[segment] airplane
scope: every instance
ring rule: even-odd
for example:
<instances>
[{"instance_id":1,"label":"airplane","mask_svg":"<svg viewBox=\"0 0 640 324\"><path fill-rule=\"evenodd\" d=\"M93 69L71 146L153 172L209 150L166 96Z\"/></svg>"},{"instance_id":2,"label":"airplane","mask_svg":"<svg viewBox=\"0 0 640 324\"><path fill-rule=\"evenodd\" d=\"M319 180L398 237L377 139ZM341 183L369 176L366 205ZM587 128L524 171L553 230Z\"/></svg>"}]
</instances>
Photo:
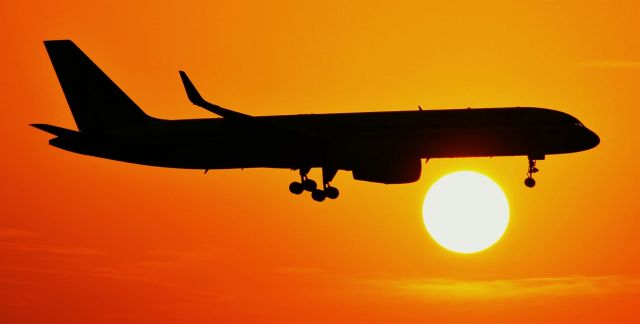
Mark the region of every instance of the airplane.
<instances>
[{"instance_id":1,"label":"airplane","mask_svg":"<svg viewBox=\"0 0 640 324\"><path fill-rule=\"evenodd\" d=\"M56 136L48 142L53 146L75 153L125 162L161 167L204 170L242 168L284 168L299 171L300 181L293 181L289 187L290 192L299 195L307 190L315 202L338 198L339 190L330 184L339 170L351 171L353 179L386 184L399 184L415 182L421 177L423 159L475 157L526 156L529 164L524 184L532 189L536 183L532 175L537 172L536 161L545 159L546 155L578 152L593 148L599 144L600 138L576 118L564 112L543 108L530 107L476 108L400 111L264 116L251 116L210 103L203 98L185 72L179 71L189 102L216 114L219 118L166 120L149 116L122 90L78 47L70 40L47 40L44 44L79 131L46 124L32 124L32 126ZM322 168L321 186L307 176L311 168Z\"/></svg>"}]
</instances>

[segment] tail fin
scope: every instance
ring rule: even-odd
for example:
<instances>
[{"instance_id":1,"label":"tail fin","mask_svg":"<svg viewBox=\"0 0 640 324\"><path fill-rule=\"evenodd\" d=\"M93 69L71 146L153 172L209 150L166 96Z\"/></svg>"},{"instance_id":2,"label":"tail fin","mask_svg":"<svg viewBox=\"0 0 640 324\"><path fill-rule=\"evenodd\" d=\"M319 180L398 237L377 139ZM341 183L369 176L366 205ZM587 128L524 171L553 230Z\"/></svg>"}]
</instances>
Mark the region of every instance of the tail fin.
<instances>
[{"instance_id":1,"label":"tail fin","mask_svg":"<svg viewBox=\"0 0 640 324\"><path fill-rule=\"evenodd\" d=\"M147 122L154 119L146 114L88 57L70 40L51 40L44 43L76 123L80 131L97 131L121 128Z\"/></svg>"}]
</instances>

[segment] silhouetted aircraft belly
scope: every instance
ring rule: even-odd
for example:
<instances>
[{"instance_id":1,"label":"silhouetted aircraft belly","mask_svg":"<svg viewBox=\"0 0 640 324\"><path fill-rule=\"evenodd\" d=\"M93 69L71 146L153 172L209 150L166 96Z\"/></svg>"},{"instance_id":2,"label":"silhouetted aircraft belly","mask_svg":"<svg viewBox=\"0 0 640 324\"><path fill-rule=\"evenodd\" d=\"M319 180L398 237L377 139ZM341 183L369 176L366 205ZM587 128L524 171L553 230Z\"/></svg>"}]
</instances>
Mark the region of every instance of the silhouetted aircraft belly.
<instances>
[{"instance_id":1,"label":"silhouetted aircraft belly","mask_svg":"<svg viewBox=\"0 0 640 324\"><path fill-rule=\"evenodd\" d=\"M115 160L155 166L194 169L218 169L268 167L299 170L301 181L290 184L290 191L297 194L311 190L313 199L338 198L338 189L329 185L338 170L352 171L355 179L389 184L414 182L420 178L422 159L495 156L527 156L529 161L528 175L525 184L532 188L535 184L532 175L536 172L535 161L548 155L583 151L597 146L600 138L575 118L565 113L545 108L493 108L303 115L253 117L212 104L203 99L185 73L180 72L188 97L193 103L223 118L183 120L163 120L148 116L71 41L45 41L45 45L79 130L74 131L46 124L32 125L57 137L49 141L51 145L73 152ZM321 188L307 176L309 170L316 167L322 168L323 176Z\"/></svg>"}]
</instances>

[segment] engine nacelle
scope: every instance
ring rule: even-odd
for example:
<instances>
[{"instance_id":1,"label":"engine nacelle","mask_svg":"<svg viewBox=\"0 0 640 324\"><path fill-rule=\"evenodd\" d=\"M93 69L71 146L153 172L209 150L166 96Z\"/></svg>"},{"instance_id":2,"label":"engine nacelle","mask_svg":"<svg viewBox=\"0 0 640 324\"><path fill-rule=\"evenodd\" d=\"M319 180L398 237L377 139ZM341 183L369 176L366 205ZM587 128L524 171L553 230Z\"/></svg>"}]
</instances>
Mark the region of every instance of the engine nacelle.
<instances>
[{"instance_id":1,"label":"engine nacelle","mask_svg":"<svg viewBox=\"0 0 640 324\"><path fill-rule=\"evenodd\" d=\"M421 160L416 158L404 159L395 159L387 157L378 161L374 161L354 167L352 171L353 178L357 180L388 184L398 184L415 182L420 178L421 172Z\"/></svg>"}]
</instances>

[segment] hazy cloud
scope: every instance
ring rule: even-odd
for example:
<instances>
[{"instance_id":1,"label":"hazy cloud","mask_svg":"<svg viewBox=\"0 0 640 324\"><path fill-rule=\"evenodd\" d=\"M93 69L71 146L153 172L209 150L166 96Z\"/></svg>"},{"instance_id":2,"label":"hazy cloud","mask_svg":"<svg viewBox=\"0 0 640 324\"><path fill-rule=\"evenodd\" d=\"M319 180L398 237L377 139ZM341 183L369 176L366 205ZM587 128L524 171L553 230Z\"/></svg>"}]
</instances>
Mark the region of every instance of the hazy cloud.
<instances>
[{"instance_id":1,"label":"hazy cloud","mask_svg":"<svg viewBox=\"0 0 640 324\"><path fill-rule=\"evenodd\" d=\"M566 277L529 278L498 280L465 280L439 279L405 280L401 281L389 280L369 280L369 284L380 287L385 287L410 296L444 300L465 299L490 299L523 298L554 296L594 295L627 292L640 292L640 278L617 276L568 276Z\"/></svg>"},{"instance_id":2,"label":"hazy cloud","mask_svg":"<svg viewBox=\"0 0 640 324\"><path fill-rule=\"evenodd\" d=\"M10 266L0 266L0 271L11 272L27 272L49 274L90 277L119 280L143 282L163 286L174 286L174 284L166 281L155 280L142 276L138 276L125 273L120 273L107 269L81 269L71 270L65 269L41 268Z\"/></svg>"},{"instance_id":3,"label":"hazy cloud","mask_svg":"<svg viewBox=\"0 0 640 324\"><path fill-rule=\"evenodd\" d=\"M315 274L324 273L324 270L319 268L305 267L280 267L282 268L277 268L276 267L275 272L283 274Z\"/></svg>"},{"instance_id":4,"label":"hazy cloud","mask_svg":"<svg viewBox=\"0 0 640 324\"><path fill-rule=\"evenodd\" d=\"M207 255L202 252L198 251L188 250L179 250L159 249L154 250L149 250L144 252L150 256L178 260L202 260L207 258Z\"/></svg>"},{"instance_id":5,"label":"hazy cloud","mask_svg":"<svg viewBox=\"0 0 640 324\"><path fill-rule=\"evenodd\" d=\"M134 271L127 266L119 265L111 266L107 265L99 267L94 266L66 268L46 267L16 266L4 265L0 264L0 283L2 279L8 277L5 273L13 272L18 273L31 273L36 275L35 277L45 280L51 276L63 276L91 278L107 282L112 281L119 281L139 284L156 286L166 290L181 299L190 298L197 302L207 302L214 303L227 302L233 299L231 296L207 290L206 287L186 285L180 283L153 272L145 271ZM7 281L12 284L17 284L16 278L12 278Z\"/></svg>"},{"instance_id":6,"label":"hazy cloud","mask_svg":"<svg viewBox=\"0 0 640 324\"><path fill-rule=\"evenodd\" d=\"M605 68L628 69L640 69L640 61L635 61L613 60L602 60L598 61L590 61L584 62L580 65L587 67L598 68Z\"/></svg>"},{"instance_id":7,"label":"hazy cloud","mask_svg":"<svg viewBox=\"0 0 640 324\"><path fill-rule=\"evenodd\" d=\"M98 250L89 248L77 247L50 245L41 244L23 243L4 242L0 242L0 249L12 250L22 252L43 253L47 254L70 255L99 255L103 253Z\"/></svg>"},{"instance_id":8,"label":"hazy cloud","mask_svg":"<svg viewBox=\"0 0 640 324\"><path fill-rule=\"evenodd\" d=\"M4 228L0 228L0 239L10 238L23 237L28 237L35 236L35 233L25 230L14 228L10 228L6 227Z\"/></svg>"}]
</instances>

